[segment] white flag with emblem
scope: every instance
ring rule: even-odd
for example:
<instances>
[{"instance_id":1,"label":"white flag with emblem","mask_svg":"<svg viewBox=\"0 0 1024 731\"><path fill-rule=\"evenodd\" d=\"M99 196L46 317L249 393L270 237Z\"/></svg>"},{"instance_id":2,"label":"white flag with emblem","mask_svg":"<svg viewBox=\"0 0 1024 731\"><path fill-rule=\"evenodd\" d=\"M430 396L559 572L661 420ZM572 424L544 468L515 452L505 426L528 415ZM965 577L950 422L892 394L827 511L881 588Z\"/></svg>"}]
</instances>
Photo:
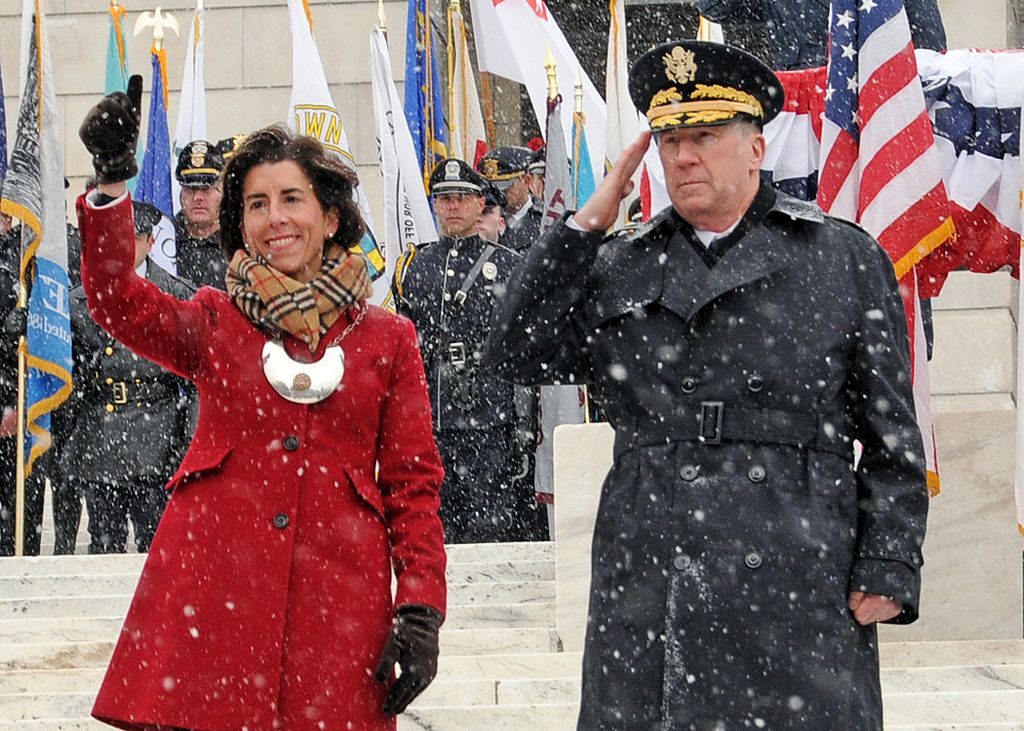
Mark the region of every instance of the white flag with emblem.
<instances>
[{"instance_id":1,"label":"white flag with emblem","mask_svg":"<svg viewBox=\"0 0 1024 731\"><path fill-rule=\"evenodd\" d=\"M330 93L320 56L313 36L311 11L305 0L287 0L293 47L293 81L287 123L292 131L315 138L329 151L338 156L353 172L357 172L355 161L351 153L348 138ZM368 200L361 186L356 186L355 196L368 233L360 245L369 262L371 277L375 280L383 275L385 266L384 257L376 242Z\"/></svg>"},{"instance_id":2,"label":"white flag with emblem","mask_svg":"<svg viewBox=\"0 0 1024 731\"><path fill-rule=\"evenodd\" d=\"M386 38L380 28L373 28L370 39L373 105L375 114L381 171L384 181L384 222L383 231L387 266L385 276L376 283L375 289L384 297L393 278L395 263L408 246L439 240L435 225L422 183L419 164L392 74Z\"/></svg>"}]
</instances>

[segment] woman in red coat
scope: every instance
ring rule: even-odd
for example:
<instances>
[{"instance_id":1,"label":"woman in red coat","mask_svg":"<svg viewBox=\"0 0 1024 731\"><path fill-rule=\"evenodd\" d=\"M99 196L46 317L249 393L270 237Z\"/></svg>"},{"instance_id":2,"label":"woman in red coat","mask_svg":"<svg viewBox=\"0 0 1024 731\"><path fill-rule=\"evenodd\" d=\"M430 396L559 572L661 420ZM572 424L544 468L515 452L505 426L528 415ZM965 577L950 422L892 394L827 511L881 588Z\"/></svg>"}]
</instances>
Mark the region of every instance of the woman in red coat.
<instances>
[{"instance_id":1,"label":"woman in red coat","mask_svg":"<svg viewBox=\"0 0 1024 731\"><path fill-rule=\"evenodd\" d=\"M134 351L195 382L202 406L194 442L168 487L173 490L92 714L119 729L184 729L200 731L394 730L398 714L436 674L438 629L445 609L445 553L437 511L443 470L433 439L423 368L411 322L364 303L370 289L365 260L346 251L363 235L363 225L352 199L353 175L315 142L272 127L252 135L226 169L221 217L222 242L229 256L228 293L204 287L191 302L179 302L134 274L132 211L123 181L133 174L141 85L134 81L128 94L109 95L89 113L79 132L94 160L100 187L77 202L83 241L82 278L93 318ZM398 591L392 600L392 569Z\"/></svg>"}]
</instances>

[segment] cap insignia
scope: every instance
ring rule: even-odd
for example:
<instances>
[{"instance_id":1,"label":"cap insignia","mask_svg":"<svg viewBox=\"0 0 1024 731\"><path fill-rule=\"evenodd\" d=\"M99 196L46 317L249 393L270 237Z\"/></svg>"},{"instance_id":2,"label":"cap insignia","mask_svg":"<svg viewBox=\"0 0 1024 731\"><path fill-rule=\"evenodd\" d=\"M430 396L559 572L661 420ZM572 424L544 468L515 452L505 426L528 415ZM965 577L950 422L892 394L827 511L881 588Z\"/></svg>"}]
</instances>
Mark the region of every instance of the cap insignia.
<instances>
[{"instance_id":1,"label":"cap insignia","mask_svg":"<svg viewBox=\"0 0 1024 731\"><path fill-rule=\"evenodd\" d=\"M671 80L681 84L686 84L694 79L697 71L694 52L676 45L670 52L662 57L666 67L666 76Z\"/></svg>"},{"instance_id":2,"label":"cap insignia","mask_svg":"<svg viewBox=\"0 0 1024 731\"><path fill-rule=\"evenodd\" d=\"M497 159L493 158L487 158L482 161L484 175L490 178L497 176L499 171L499 163Z\"/></svg>"},{"instance_id":3,"label":"cap insignia","mask_svg":"<svg viewBox=\"0 0 1024 731\"><path fill-rule=\"evenodd\" d=\"M445 180L453 181L459 181L461 178L460 174L461 172L459 163L453 160L446 163L444 171L445 176Z\"/></svg>"}]
</instances>

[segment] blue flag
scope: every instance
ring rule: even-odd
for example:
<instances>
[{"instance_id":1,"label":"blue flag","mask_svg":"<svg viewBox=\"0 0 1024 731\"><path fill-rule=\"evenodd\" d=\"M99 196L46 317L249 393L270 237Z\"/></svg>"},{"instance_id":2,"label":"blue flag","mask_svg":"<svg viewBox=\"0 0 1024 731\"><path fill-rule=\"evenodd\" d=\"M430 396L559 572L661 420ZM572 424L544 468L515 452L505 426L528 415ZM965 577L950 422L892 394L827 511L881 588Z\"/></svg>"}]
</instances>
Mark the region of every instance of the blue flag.
<instances>
[{"instance_id":1,"label":"blue flag","mask_svg":"<svg viewBox=\"0 0 1024 731\"><path fill-rule=\"evenodd\" d=\"M152 204L169 217L173 217L173 200L171 188L171 176L170 143L167 118L164 79L165 58L163 49L151 54L153 71L153 79L146 148L136 185L134 198Z\"/></svg>"},{"instance_id":2,"label":"blue flag","mask_svg":"<svg viewBox=\"0 0 1024 731\"><path fill-rule=\"evenodd\" d=\"M576 209L580 208L594 192L596 186L585 132L585 120L582 112L573 112L571 160L572 207Z\"/></svg>"},{"instance_id":3,"label":"blue flag","mask_svg":"<svg viewBox=\"0 0 1024 731\"><path fill-rule=\"evenodd\" d=\"M404 106L407 120L416 153L423 171L425 184L435 164L447 156L447 139L446 126L443 115L443 101L433 31L429 21L426 0L410 0L407 27L405 92Z\"/></svg>"},{"instance_id":4,"label":"blue flag","mask_svg":"<svg viewBox=\"0 0 1024 731\"><path fill-rule=\"evenodd\" d=\"M31 0L25 0L22 18L22 93L10 163L5 181L0 210L22 221L21 286L29 292L28 317L26 332L26 465L29 472L37 460L51 445L51 412L67 399L72 389L71 327L63 176L64 166L59 117L51 67L48 39L42 12Z\"/></svg>"},{"instance_id":5,"label":"blue flag","mask_svg":"<svg viewBox=\"0 0 1024 731\"><path fill-rule=\"evenodd\" d=\"M111 4L108 8L110 19L107 54L105 84L105 95L118 91L126 92L129 73L127 55L127 38L124 32L124 25L127 21L127 15L125 9L119 4Z\"/></svg>"}]
</instances>

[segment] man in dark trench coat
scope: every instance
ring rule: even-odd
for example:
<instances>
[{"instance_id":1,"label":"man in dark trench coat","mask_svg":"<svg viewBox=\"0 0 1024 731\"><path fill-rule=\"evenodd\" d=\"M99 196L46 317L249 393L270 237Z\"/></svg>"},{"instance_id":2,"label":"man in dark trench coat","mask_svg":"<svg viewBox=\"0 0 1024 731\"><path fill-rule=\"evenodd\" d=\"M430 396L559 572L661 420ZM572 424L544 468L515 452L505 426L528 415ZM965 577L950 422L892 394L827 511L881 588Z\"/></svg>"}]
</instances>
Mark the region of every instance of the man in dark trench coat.
<instances>
[{"instance_id":1,"label":"man in dark trench coat","mask_svg":"<svg viewBox=\"0 0 1024 731\"><path fill-rule=\"evenodd\" d=\"M524 384L589 382L616 432L613 465L603 487L593 542L591 595L583 669L580 731L783 729L863 731L882 728L876 622L909 622L916 618L927 502L924 453L913 407L905 317L892 267L882 248L864 231L758 183L765 144L760 128L782 107L783 91L773 72L746 52L723 45L683 41L662 45L641 57L630 72L631 98L648 120L664 167L671 205L633 233L605 239L652 134L646 132L631 145L583 208L545 232L512 276L506 298L499 302L486 353L499 374ZM864 449L855 464L854 440Z\"/></svg>"}]
</instances>

